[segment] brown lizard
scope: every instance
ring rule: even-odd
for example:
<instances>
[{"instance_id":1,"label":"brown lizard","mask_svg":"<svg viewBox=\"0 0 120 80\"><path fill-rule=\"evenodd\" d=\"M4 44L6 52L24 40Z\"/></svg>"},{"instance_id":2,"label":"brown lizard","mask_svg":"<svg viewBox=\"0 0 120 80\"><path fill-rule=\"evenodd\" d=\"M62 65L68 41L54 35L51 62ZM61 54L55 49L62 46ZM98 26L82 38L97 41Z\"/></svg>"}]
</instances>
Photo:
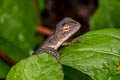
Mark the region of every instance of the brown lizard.
<instances>
[{"instance_id":1,"label":"brown lizard","mask_svg":"<svg viewBox=\"0 0 120 80\"><path fill-rule=\"evenodd\" d=\"M78 22L70 18L67 17L65 18L56 25L56 29L54 33L51 33L53 34L49 37L48 38L43 44L43 45L36 50L33 54L38 54L43 52L47 52L51 54L56 57L57 61L59 58L60 57L58 52L57 51L58 48L69 38L79 30L81 26Z\"/></svg>"}]
</instances>

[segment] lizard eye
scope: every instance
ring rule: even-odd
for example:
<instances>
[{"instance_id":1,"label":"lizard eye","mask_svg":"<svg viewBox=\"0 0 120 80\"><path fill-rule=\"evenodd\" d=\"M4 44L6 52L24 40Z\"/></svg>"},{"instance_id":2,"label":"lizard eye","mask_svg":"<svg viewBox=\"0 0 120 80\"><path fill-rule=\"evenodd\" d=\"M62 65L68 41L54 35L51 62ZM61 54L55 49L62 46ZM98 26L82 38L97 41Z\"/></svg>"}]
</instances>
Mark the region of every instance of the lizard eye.
<instances>
[{"instance_id":1,"label":"lizard eye","mask_svg":"<svg viewBox=\"0 0 120 80\"><path fill-rule=\"evenodd\" d=\"M63 31L67 32L70 31L70 26L66 24L65 23L63 29L62 27Z\"/></svg>"}]
</instances>

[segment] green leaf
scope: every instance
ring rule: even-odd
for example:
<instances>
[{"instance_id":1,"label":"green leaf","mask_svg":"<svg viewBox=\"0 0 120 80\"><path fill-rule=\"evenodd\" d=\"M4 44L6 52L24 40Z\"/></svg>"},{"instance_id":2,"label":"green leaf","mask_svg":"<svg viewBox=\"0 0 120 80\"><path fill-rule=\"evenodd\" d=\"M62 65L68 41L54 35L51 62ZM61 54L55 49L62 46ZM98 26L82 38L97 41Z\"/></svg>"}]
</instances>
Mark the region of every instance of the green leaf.
<instances>
[{"instance_id":1,"label":"green leaf","mask_svg":"<svg viewBox=\"0 0 120 80\"><path fill-rule=\"evenodd\" d=\"M16 46L11 42L7 40L0 37L0 51L4 51L4 53L15 61L19 61L19 60L28 56L27 52L26 52L20 48Z\"/></svg>"},{"instance_id":2,"label":"green leaf","mask_svg":"<svg viewBox=\"0 0 120 80\"><path fill-rule=\"evenodd\" d=\"M90 26L91 30L101 29L106 28L120 28L120 23L119 19L120 15L119 16L120 12L120 0L98 0L99 2L98 1L99 5L97 11L96 11L90 21Z\"/></svg>"},{"instance_id":3,"label":"green leaf","mask_svg":"<svg viewBox=\"0 0 120 80\"><path fill-rule=\"evenodd\" d=\"M114 75L116 76L112 76L111 80L119 80L120 79L120 75Z\"/></svg>"},{"instance_id":4,"label":"green leaf","mask_svg":"<svg viewBox=\"0 0 120 80\"><path fill-rule=\"evenodd\" d=\"M18 61L23 58L29 55L32 50L33 52L33 50L36 45L35 33L36 25L36 20L34 10L33 11L31 0L14 0L16 1L10 0L0 0L0 51L4 52L5 54L11 58L16 61ZM9 70L10 66L2 60L0 60L0 78L5 78L6 75Z\"/></svg>"},{"instance_id":5,"label":"green leaf","mask_svg":"<svg viewBox=\"0 0 120 80\"><path fill-rule=\"evenodd\" d=\"M115 63L120 61L120 30L118 29L103 29L105 30L101 30L89 32L86 34L76 39L82 41L79 43L75 43L60 50L61 56L60 63L64 64L65 65L70 66L83 72L84 73L88 74L92 79L97 80L110 80L113 75L117 72L118 72L118 64Z\"/></svg>"},{"instance_id":6,"label":"green leaf","mask_svg":"<svg viewBox=\"0 0 120 80\"><path fill-rule=\"evenodd\" d=\"M85 74L80 71L68 66L63 66L64 74L64 80L92 80L89 76Z\"/></svg>"},{"instance_id":7,"label":"green leaf","mask_svg":"<svg viewBox=\"0 0 120 80\"><path fill-rule=\"evenodd\" d=\"M4 62L4 61L0 59L0 78L3 79L5 78L10 68L10 66Z\"/></svg>"},{"instance_id":8,"label":"green leaf","mask_svg":"<svg viewBox=\"0 0 120 80\"><path fill-rule=\"evenodd\" d=\"M9 42L9 41L4 39L0 37L0 51L4 51L4 53L12 59L17 62L18 61L23 58L28 56L28 54L26 53L24 53L26 52L17 47L11 42ZM0 58L0 78L5 78L8 71L9 71L10 67L10 65L9 65L2 60Z\"/></svg>"},{"instance_id":9,"label":"green leaf","mask_svg":"<svg viewBox=\"0 0 120 80\"><path fill-rule=\"evenodd\" d=\"M43 12L41 11L45 10L45 0L38 0L39 8L40 8L40 12Z\"/></svg>"},{"instance_id":10,"label":"green leaf","mask_svg":"<svg viewBox=\"0 0 120 80\"><path fill-rule=\"evenodd\" d=\"M3 0L1 1L0 10L0 37L2 37L9 41L13 42L16 46L28 51L33 50L33 46L34 47L36 42L35 41L35 35L36 23L35 14L32 7L30 0L24 0L26 1L18 0L14 0L16 1L10 0Z\"/></svg>"},{"instance_id":11,"label":"green leaf","mask_svg":"<svg viewBox=\"0 0 120 80\"><path fill-rule=\"evenodd\" d=\"M14 66L13 66L7 76L6 80L63 80L63 74L61 65L58 63L54 56L50 56L52 55L46 53L42 53L42 54L32 56L23 60L22 60Z\"/></svg>"}]
</instances>

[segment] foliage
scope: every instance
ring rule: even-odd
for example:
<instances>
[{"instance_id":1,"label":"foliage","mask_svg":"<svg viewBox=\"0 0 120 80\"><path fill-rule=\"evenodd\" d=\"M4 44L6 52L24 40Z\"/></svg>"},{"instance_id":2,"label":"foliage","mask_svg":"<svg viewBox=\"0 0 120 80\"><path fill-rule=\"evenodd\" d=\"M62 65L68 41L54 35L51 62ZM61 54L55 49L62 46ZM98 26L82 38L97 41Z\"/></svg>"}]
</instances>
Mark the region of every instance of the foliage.
<instances>
[{"instance_id":1,"label":"foliage","mask_svg":"<svg viewBox=\"0 0 120 80\"><path fill-rule=\"evenodd\" d=\"M101 29L106 28L120 28L120 24L119 20L120 14L119 16L120 12L120 1L118 0L97 0L99 1L99 5L97 10L94 14L90 21L90 26L91 30Z\"/></svg>"},{"instance_id":2,"label":"foliage","mask_svg":"<svg viewBox=\"0 0 120 80\"><path fill-rule=\"evenodd\" d=\"M0 60L0 79L5 78L7 73L8 73L6 80L64 80L93 80L119 80L120 78L120 29L114 29L120 27L119 18L120 6L119 8L120 1L118 0L99 0L99 6L96 12L93 16L90 21L90 29L96 31L91 31L75 39L81 41L77 43L72 43L72 45L66 46L59 50L59 52L61 56L59 61L57 61L54 57L47 53L43 53L38 55L30 56L37 43L35 34L36 24L36 17L30 1L31 0L25 0L24 3L20 0L0 0L0 51L4 52L4 53L12 59L18 62L15 66L11 67L1 59ZM44 0L38 0L38 3L40 7L40 11L42 11L45 9ZM111 28L109 29L102 29L103 28ZM96 29L101 29L103 30L95 30Z\"/></svg>"},{"instance_id":3,"label":"foliage","mask_svg":"<svg viewBox=\"0 0 120 80\"><path fill-rule=\"evenodd\" d=\"M119 74L118 66L120 65L118 64L120 60L120 54L119 51L120 51L119 45L120 46L120 30L117 29L104 29L104 30L92 31L92 32L90 32L82 36L78 37L77 40L81 40L81 42L80 43L74 43L72 45L64 47L63 49L60 50L59 52L61 53L60 61L59 61L61 64L67 65L67 66L70 66L80 71L82 71L83 73L88 74L91 78L95 80L108 80L115 76L117 72ZM43 65L43 66L47 64L50 64L50 62L53 62L53 61L49 61L44 63L41 61L41 59L40 59L40 62L36 64L36 61L39 60L39 59L35 58L29 58L25 60L18 63L16 66L13 67L9 73L7 78L7 80L14 80L14 76L12 76L16 74L16 75L25 74L23 76L25 76L28 75L28 74L33 72L33 74L30 75L33 76L34 75L34 71L36 72L37 75L37 73L36 70L34 70L34 67L39 67L37 66L39 64L39 66ZM48 68L48 69L39 72L38 74L41 74L47 71L47 74L49 74L49 71L46 70L50 69L51 71L54 71L54 69L56 69L56 66L59 66L60 64L56 64L56 66L53 66L52 64L48 66L46 66L45 68ZM27 65L27 63L33 64L34 67L31 67L31 66ZM62 72L62 70L56 74L59 74L62 75L61 71ZM46 60L46 57L43 56L43 60ZM23 77L22 80L26 80L26 77ZM40 77L41 79L42 75L39 75L37 77ZM23 70L22 73L19 70L21 70L21 69ZM39 71L39 69L38 68L35 68L36 69ZM44 79L44 80L50 80L50 79ZM51 70L51 67L52 67L53 70ZM29 78L27 78L27 80L29 80ZM34 80L38 80L34 78ZM49 58L52 59L52 57ZM41 67L40 67L40 70L41 70ZM17 72L17 69L19 69ZM46 74L44 74L44 77ZM88 77L88 79L91 79ZM53 79L53 80L56 80L56 79ZM42 54L39 55L41 56ZM24 66L23 68L21 67ZM102 32L102 34L100 34ZM21 64L23 65L21 66ZM31 77L31 79L33 78ZM85 79L83 78L83 80ZM75 80L77 80L76 78ZM113 80L115 80L114 78ZM27 68L24 68L27 67ZM22 76L19 76L22 77ZM33 70L32 69L33 68Z\"/></svg>"},{"instance_id":4,"label":"foliage","mask_svg":"<svg viewBox=\"0 0 120 80\"><path fill-rule=\"evenodd\" d=\"M64 80L93 80L89 77L91 76L87 76L89 75L83 73L80 71L69 66L64 66L63 64L62 68L63 66L64 76Z\"/></svg>"},{"instance_id":5,"label":"foliage","mask_svg":"<svg viewBox=\"0 0 120 80\"><path fill-rule=\"evenodd\" d=\"M25 0L23 4L23 1L19 0L14 0L16 1L10 0L0 0L0 51L4 52L5 53L11 58L16 61L18 61L23 58L28 56L31 51L33 50L36 45L35 32L36 21L35 14L30 1L29 0ZM6 75L10 67L9 65L4 62L4 61L0 59L0 78L4 78Z\"/></svg>"},{"instance_id":6,"label":"foliage","mask_svg":"<svg viewBox=\"0 0 120 80\"><path fill-rule=\"evenodd\" d=\"M120 48L119 49L120 43L120 30L114 29L105 29L103 30L93 31L86 34L77 38L77 40L78 40L82 41L79 43L75 43L60 50L61 56L61 58L60 63L65 65L70 66L83 72L84 73L90 75L92 79L97 80L108 80L115 74L119 72L118 68L118 64L120 60L120 52L119 54Z\"/></svg>"},{"instance_id":7,"label":"foliage","mask_svg":"<svg viewBox=\"0 0 120 80\"><path fill-rule=\"evenodd\" d=\"M44 54L36 55L32 56L26 59L22 60L17 64L13 67L12 68L8 75L6 80L62 80L63 78L62 68L60 64L58 64L58 63L55 58L55 57L52 56L46 53L42 53Z\"/></svg>"}]
</instances>

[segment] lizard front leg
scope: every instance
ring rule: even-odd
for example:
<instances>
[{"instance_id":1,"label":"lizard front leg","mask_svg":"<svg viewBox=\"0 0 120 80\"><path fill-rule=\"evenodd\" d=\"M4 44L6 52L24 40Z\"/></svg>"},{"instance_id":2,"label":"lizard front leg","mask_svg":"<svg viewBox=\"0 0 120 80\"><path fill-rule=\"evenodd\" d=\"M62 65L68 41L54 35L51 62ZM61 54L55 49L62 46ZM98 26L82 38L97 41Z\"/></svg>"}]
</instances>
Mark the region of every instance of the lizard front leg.
<instances>
[{"instance_id":1,"label":"lizard front leg","mask_svg":"<svg viewBox=\"0 0 120 80\"><path fill-rule=\"evenodd\" d=\"M69 42L65 42L61 45L63 46L72 45L70 44L76 43L80 43L82 41L78 40L75 39Z\"/></svg>"}]
</instances>

